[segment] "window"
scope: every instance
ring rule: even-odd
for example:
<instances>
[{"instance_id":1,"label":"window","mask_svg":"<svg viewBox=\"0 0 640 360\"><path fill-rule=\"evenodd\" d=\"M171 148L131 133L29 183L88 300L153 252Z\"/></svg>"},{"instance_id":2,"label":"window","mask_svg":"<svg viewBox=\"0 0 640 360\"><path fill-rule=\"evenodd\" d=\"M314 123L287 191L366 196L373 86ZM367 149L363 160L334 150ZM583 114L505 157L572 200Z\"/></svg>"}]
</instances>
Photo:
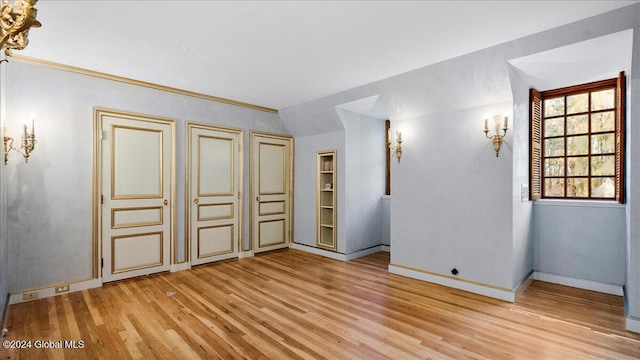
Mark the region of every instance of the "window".
<instances>
[{"instance_id":1,"label":"window","mask_svg":"<svg viewBox=\"0 0 640 360\"><path fill-rule=\"evenodd\" d=\"M618 78L541 92L531 89L530 173L530 198L534 200L542 198L557 199L595 199L624 201L624 117L625 77L623 71Z\"/></svg>"},{"instance_id":2,"label":"window","mask_svg":"<svg viewBox=\"0 0 640 360\"><path fill-rule=\"evenodd\" d=\"M390 146L391 142L390 129L390 120L385 120L385 128L386 138L384 146L385 146L386 157L385 162L385 195L391 195L391 151Z\"/></svg>"}]
</instances>

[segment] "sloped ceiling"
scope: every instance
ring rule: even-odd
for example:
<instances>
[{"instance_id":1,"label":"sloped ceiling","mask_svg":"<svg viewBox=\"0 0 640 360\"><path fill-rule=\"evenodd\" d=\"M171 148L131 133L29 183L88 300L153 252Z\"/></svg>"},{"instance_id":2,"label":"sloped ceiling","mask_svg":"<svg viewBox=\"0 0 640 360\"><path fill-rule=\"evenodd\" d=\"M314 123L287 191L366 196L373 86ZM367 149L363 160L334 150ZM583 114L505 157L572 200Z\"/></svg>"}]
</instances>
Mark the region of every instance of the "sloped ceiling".
<instances>
[{"instance_id":1,"label":"sloped ceiling","mask_svg":"<svg viewBox=\"0 0 640 360\"><path fill-rule=\"evenodd\" d=\"M531 55L511 60L509 62L528 85L541 91L610 78L616 78L619 71L623 70L629 75L631 71L633 32L631 29L611 34Z\"/></svg>"},{"instance_id":2,"label":"sloped ceiling","mask_svg":"<svg viewBox=\"0 0 640 360\"><path fill-rule=\"evenodd\" d=\"M638 2L634 1L233 1L42 1L36 3L42 28L30 30L30 47L16 54L182 89L278 109L299 104L501 43Z\"/></svg>"}]
</instances>

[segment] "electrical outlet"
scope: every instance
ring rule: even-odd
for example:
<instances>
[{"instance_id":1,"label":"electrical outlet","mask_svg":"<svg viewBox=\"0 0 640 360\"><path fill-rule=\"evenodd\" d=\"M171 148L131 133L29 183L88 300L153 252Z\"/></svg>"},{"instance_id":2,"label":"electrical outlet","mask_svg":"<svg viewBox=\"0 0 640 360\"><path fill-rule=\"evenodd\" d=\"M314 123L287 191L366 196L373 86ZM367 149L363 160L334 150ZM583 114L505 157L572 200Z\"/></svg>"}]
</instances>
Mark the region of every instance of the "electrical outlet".
<instances>
[{"instance_id":1,"label":"electrical outlet","mask_svg":"<svg viewBox=\"0 0 640 360\"><path fill-rule=\"evenodd\" d=\"M60 284L55 287L55 292L56 294L61 293L68 292L69 290L69 284Z\"/></svg>"},{"instance_id":2,"label":"electrical outlet","mask_svg":"<svg viewBox=\"0 0 640 360\"><path fill-rule=\"evenodd\" d=\"M27 301L39 299L39 295L38 291L31 291L33 292L29 292L23 293L23 301Z\"/></svg>"}]
</instances>

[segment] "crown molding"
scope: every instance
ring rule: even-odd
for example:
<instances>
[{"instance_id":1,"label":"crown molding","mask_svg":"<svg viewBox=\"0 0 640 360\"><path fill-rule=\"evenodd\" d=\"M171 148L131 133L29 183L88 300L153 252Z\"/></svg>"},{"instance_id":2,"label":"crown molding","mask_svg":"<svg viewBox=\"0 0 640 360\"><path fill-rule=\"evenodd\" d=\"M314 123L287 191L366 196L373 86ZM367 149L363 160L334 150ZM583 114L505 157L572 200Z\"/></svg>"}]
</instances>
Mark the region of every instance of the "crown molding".
<instances>
[{"instance_id":1,"label":"crown molding","mask_svg":"<svg viewBox=\"0 0 640 360\"><path fill-rule=\"evenodd\" d=\"M38 65L100 78L124 83L178 94L198 98L261 111L278 114L278 110L271 108L220 97L190 91L138 80L96 71L35 58L25 56L16 54L12 54L11 59L24 63Z\"/></svg>"}]
</instances>

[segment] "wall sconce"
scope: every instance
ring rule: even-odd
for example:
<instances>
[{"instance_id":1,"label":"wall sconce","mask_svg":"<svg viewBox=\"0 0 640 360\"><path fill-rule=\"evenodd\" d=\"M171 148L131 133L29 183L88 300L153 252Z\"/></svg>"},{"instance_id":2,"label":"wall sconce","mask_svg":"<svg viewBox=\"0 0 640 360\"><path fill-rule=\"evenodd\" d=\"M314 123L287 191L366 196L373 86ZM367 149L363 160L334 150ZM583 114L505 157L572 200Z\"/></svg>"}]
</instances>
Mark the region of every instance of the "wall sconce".
<instances>
[{"instance_id":1,"label":"wall sconce","mask_svg":"<svg viewBox=\"0 0 640 360\"><path fill-rule=\"evenodd\" d=\"M12 7L7 0L2 0L0 8L0 12L3 16L0 16L0 44L6 55L10 57L12 49L21 50L25 48L28 44L28 33L30 28L36 28L41 26L40 22L36 20L37 10L35 7L37 0L25 0L15 1Z\"/></svg>"},{"instance_id":2,"label":"wall sconce","mask_svg":"<svg viewBox=\"0 0 640 360\"><path fill-rule=\"evenodd\" d=\"M392 142L391 141L391 137L388 133L388 142L387 144L390 150L395 152L398 162L399 164L402 154L402 145L401 147L402 141L402 134L400 131L396 131L396 144L398 144L394 147L391 146Z\"/></svg>"},{"instance_id":3,"label":"wall sconce","mask_svg":"<svg viewBox=\"0 0 640 360\"><path fill-rule=\"evenodd\" d=\"M493 117L494 123L494 135L490 136L488 134L489 130L488 125L488 121L485 117L485 124L484 131L486 138L492 140L496 154L496 157L498 157L500 149L502 142L502 138L505 136L508 129L508 118L506 115L504 118L504 124L502 130L502 135L500 135L500 125L501 115L496 115Z\"/></svg>"},{"instance_id":4,"label":"wall sconce","mask_svg":"<svg viewBox=\"0 0 640 360\"><path fill-rule=\"evenodd\" d=\"M30 134L27 130L27 125L24 125L23 129L23 133L21 141L21 145L19 148L15 148L13 145L14 138L8 136L6 132L6 125L3 132L4 146L4 162L5 166L7 165L9 153L12 150L16 151L23 155L26 164L28 162L28 158L35 147L36 139L35 140L34 123L32 119L32 126Z\"/></svg>"}]
</instances>

